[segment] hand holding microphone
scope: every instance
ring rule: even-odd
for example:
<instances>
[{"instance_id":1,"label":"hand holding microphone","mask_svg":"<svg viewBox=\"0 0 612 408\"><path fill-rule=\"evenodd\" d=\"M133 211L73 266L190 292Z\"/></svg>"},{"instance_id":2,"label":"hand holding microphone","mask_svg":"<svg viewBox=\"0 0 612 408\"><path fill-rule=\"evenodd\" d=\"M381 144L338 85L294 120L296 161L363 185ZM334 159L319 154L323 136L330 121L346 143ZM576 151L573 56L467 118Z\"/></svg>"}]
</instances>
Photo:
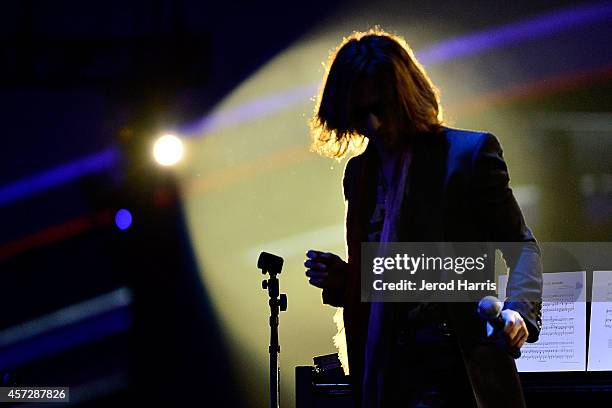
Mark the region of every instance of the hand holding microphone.
<instances>
[{"instance_id":1,"label":"hand holding microphone","mask_svg":"<svg viewBox=\"0 0 612 408\"><path fill-rule=\"evenodd\" d=\"M521 354L520 349L524 344L528 337L529 333L523 317L517 312L510 309L502 310L502 302L494 296L486 296L479 302L477 310L480 317L487 321L487 336L492 336L495 332L504 334L502 338L509 353L514 359L519 358Z\"/></svg>"}]
</instances>

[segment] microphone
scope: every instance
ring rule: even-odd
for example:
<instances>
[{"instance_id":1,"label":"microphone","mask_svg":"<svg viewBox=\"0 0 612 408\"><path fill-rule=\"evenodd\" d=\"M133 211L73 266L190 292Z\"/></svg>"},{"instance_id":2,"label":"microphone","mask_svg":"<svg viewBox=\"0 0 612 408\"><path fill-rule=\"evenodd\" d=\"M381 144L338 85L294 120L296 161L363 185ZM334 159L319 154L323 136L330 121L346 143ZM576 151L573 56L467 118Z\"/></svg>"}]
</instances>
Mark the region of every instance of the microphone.
<instances>
[{"instance_id":1,"label":"microphone","mask_svg":"<svg viewBox=\"0 0 612 408\"><path fill-rule=\"evenodd\" d=\"M479 301L477 309L478 316L490 323L495 331L503 330L505 323L501 315L502 309L502 302L494 296L486 296ZM508 353L515 359L520 358L521 354L520 349L508 347Z\"/></svg>"}]
</instances>

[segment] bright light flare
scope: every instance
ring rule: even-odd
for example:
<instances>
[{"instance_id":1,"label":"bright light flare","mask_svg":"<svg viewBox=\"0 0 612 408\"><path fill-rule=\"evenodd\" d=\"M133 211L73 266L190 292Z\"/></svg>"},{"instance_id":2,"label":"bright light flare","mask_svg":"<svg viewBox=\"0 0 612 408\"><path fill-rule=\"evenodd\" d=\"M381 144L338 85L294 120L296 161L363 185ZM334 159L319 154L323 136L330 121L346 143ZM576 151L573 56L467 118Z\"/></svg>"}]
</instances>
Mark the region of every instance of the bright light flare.
<instances>
[{"instance_id":1,"label":"bright light flare","mask_svg":"<svg viewBox=\"0 0 612 408\"><path fill-rule=\"evenodd\" d=\"M180 161L183 156L184 148L182 141L177 137L173 135L163 135L154 143L153 154L155 159L161 166L171 166Z\"/></svg>"}]
</instances>

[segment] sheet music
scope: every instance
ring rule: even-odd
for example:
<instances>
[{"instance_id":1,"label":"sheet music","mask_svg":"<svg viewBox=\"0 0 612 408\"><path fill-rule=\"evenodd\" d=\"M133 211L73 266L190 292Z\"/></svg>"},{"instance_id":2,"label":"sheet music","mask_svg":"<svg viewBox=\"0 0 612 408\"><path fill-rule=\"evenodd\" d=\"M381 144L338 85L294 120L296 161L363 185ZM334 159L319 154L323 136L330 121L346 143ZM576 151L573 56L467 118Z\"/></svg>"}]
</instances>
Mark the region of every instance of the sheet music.
<instances>
[{"instance_id":1,"label":"sheet music","mask_svg":"<svg viewBox=\"0 0 612 408\"><path fill-rule=\"evenodd\" d=\"M587 371L612 371L612 271L593 271L593 293L591 307L590 332L589 343L588 364Z\"/></svg>"},{"instance_id":2,"label":"sheet music","mask_svg":"<svg viewBox=\"0 0 612 408\"><path fill-rule=\"evenodd\" d=\"M517 369L522 372L575 371L584 371L586 367L586 316L585 289L586 271L571 272L543 273L543 280L542 329L537 343L527 343L521 348L522 356L516 360ZM499 280L499 298L504 300L508 275L500 275Z\"/></svg>"}]
</instances>

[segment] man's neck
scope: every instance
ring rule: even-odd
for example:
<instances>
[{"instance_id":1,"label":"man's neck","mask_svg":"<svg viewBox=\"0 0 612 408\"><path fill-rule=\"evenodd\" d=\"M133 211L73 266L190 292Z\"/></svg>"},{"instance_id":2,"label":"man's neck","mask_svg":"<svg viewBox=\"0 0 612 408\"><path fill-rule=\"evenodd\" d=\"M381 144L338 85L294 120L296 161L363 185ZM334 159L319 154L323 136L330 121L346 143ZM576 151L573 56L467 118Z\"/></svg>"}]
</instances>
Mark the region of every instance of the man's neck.
<instances>
[{"instance_id":1,"label":"man's neck","mask_svg":"<svg viewBox=\"0 0 612 408\"><path fill-rule=\"evenodd\" d=\"M392 181L394 171L397 165L397 162L401 156L402 150L399 145L391 145L377 141L379 142L374 142L374 146L379 156L381 168L387 185L389 185Z\"/></svg>"},{"instance_id":2,"label":"man's neck","mask_svg":"<svg viewBox=\"0 0 612 408\"><path fill-rule=\"evenodd\" d=\"M407 144L398 142L391 144L378 140L371 140L372 143L378 155L382 162L391 162L396 160L401 154L403 152L407 150L411 150L413 146Z\"/></svg>"}]
</instances>

